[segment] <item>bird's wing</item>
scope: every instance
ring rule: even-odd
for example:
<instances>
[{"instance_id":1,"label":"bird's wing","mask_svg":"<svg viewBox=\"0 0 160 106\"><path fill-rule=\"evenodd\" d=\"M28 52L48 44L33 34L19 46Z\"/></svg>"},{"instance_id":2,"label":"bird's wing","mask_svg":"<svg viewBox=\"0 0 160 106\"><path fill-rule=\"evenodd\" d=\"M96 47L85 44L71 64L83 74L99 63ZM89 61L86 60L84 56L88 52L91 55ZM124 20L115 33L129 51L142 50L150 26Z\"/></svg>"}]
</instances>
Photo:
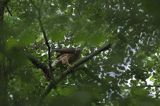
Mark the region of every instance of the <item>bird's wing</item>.
<instances>
[{"instance_id":1,"label":"bird's wing","mask_svg":"<svg viewBox=\"0 0 160 106\"><path fill-rule=\"evenodd\" d=\"M62 54L67 53L75 53L75 48L64 48L60 49L56 48L58 49L54 49L55 52L62 53Z\"/></svg>"}]
</instances>

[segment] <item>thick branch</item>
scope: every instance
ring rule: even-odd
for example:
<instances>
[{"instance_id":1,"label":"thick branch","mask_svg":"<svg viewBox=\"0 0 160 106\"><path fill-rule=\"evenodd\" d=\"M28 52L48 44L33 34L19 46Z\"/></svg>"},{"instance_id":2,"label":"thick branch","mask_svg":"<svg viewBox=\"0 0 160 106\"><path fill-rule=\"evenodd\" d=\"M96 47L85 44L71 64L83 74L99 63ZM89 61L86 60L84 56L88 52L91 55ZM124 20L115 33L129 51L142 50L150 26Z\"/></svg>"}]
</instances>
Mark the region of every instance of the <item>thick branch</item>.
<instances>
[{"instance_id":1,"label":"thick branch","mask_svg":"<svg viewBox=\"0 0 160 106\"><path fill-rule=\"evenodd\" d=\"M45 76L49 81L51 78L49 71L49 69L45 64L40 62L38 59L31 55L28 54L26 55L28 58L36 68L40 68L43 72Z\"/></svg>"},{"instance_id":2,"label":"thick branch","mask_svg":"<svg viewBox=\"0 0 160 106\"><path fill-rule=\"evenodd\" d=\"M73 67L68 68L60 77L57 81L51 81L47 87L45 91L42 95L41 101L42 100L43 100L44 97L49 94L49 92L53 89L51 88L55 88L57 85L58 84L64 79L67 78L65 77L71 73L75 72L77 70L73 70L89 60L90 59L97 55L101 52L107 50L111 48L111 44L107 44L105 45L96 51L89 55L81 59L75 63L74 62Z\"/></svg>"}]
</instances>

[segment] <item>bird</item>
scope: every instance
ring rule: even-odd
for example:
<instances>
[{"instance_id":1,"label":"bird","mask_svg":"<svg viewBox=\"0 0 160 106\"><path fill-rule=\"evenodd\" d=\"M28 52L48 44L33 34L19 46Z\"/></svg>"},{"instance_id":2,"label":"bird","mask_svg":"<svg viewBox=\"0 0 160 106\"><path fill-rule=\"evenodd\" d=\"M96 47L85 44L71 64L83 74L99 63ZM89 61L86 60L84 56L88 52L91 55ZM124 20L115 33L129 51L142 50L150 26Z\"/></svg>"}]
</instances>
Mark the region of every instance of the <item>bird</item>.
<instances>
[{"instance_id":1,"label":"bird","mask_svg":"<svg viewBox=\"0 0 160 106\"><path fill-rule=\"evenodd\" d=\"M81 52L82 50L78 48L62 48L60 49L58 48L53 50L58 54L56 58L56 59L52 65L54 67L56 67L58 65L66 65L72 67L72 63L73 63L79 59L81 54Z\"/></svg>"}]
</instances>

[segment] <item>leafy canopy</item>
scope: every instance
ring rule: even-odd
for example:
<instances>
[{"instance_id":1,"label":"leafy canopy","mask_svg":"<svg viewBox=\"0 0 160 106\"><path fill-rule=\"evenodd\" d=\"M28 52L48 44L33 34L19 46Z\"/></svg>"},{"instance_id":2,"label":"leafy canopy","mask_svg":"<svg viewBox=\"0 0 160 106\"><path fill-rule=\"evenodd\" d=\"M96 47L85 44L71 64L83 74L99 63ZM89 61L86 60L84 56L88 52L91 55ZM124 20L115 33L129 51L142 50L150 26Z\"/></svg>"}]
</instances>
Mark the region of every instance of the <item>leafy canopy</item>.
<instances>
[{"instance_id":1,"label":"leafy canopy","mask_svg":"<svg viewBox=\"0 0 160 106\"><path fill-rule=\"evenodd\" d=\"M102 52L76 69L77 71L68 76L58 84L56 88L49 93L45 99L43 105L68 106L74 105L79 106L115 105L116 106L131 105L135 106L140 105L155 106L159 104L159 90L160 76L159 72L160 70L159 66L160 50L159 44L160 40L160 27L159 14L158 10L160 10L158 0L78 0L10 0L4 13L4 26L0 30L0 40L1 44L0 49L0 59L1 63L5 63L5 65L7 72L3 79L6 79L6 86L8 102L10 106L25 105L25 106L32 105L37 105L41 95L45 90L49 83L45 78L41 69L37 69L24 55L26 53L32 54L36 57L43 63L48 64L48 51L44 37L44 32L45 31L51 49L52 61L53 63L56 57L54 52L52 52L52 48L75 47L83 48L82 57L89 55L102 46L106 42L115 45L109 50ZM54 71L56 80L65 71L66 67L62 68L58 68ZM2 80L0 85L5 85ZM42 24L44 29L44 31L42 30Z\"/></svg>"}]
</instances>

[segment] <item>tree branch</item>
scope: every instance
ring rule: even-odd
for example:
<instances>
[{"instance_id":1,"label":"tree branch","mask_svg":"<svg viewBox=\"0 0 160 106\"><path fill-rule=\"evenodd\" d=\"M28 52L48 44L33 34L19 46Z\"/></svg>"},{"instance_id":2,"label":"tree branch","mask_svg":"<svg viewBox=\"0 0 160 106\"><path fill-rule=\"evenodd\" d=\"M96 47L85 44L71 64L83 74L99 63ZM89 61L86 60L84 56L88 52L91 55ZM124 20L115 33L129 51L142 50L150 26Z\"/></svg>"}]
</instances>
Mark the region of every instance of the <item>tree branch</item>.
<instances>
[{"instance_id":1,"label":"tree branch","mask_svg":"<svg viewBox=\"0 0 160 106\"><path fill-rule=\"evenodd\" d=\"M35 57L31 55L27 54L25 54L32 63L36 68L40 68L43 72L46 78L46 79L50 80L51 78L51 76L49 72L49 68L43 63L39 61L41 60L39 60Z\"/></svg>"},{"instance_id":2,"label":"tree branch","mask_svg":"<svg viewBox=\"0 0 160 106\"><path fill-rule=\"evenodd\" d=\"M43 99L44 97L45 99L46 94L47 96L54 87L55 89L57 85L71 73L75 72L77 70L73 70L89 60L90 59L97 55L101 52L107 50L111 48L111 44L105 44L105 45L101 47L101 48L89 55L81 59L73 64L73 67L68 68L60 77L59 79L55 81L51 81L42 95L42 98L39 100L42 101Z\"/></svg>"},{"instance_id":3,"label":"tree branch","mask_svg":"<svg viewBox=\"0 0 160 106\"><path fill-rule=\"evenodd\" d=\"M48 63L50 70L52 69L51 64L51 48L49 44L47 36L42 23L41 18L39 18L39 24L44 37L46 46L47 46L48 52Z\"/></svg>"},{"instance_id":4,"label":"tree branch","mask_svg":"<svg viewBox=\"0 0 160 106\"><path fill-rule=\"evenodd\" d=\"M12 13L9 8L7 4L6 8L10 16L13 16Z\"/></svg>"},{"instance_id":5,"label":"tree branch","mask_svg":"<svg viewBox=\"0 0 160 106\"><path fill-rule=\"evenodd\" d=\"M51 64L52 63L51 58L51 49L50 45L48 41L47 35L42 22L41 17L41 13L40 8L38 8L32 0L30 0L32 4L36 10L38 14L38 20L41 32L42 32L45 42L46 45L48 50L47 49L48 53L48 59L49 73L51 74L52 67Z\"/></svg>"}]
</instances>

